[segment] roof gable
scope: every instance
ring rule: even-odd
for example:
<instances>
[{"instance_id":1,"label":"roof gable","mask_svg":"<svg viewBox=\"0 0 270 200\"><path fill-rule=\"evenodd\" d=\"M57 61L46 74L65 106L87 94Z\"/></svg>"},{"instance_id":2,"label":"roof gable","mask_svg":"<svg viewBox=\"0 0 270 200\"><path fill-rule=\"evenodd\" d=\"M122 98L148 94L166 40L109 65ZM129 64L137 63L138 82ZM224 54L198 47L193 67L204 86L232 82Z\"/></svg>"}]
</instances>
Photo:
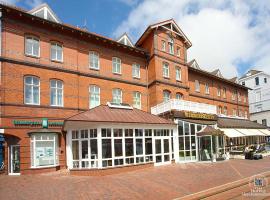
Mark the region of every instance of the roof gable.
<instances>
[{"instance_id":1,"label":"roof gable","mask_svg":"<svg viewBox=\"0 0 270 200\"><path fill-rule=\"evenodd\" d=\"M200 69L200 68L196 60L194 59L189 62L188 63L189 66L196 69Z\"/></svg>"},{"instance_id":2,"label":"roof gable","mask_svg":"<svg viewBox=\"0 0 270 200\"><path fill-rule=\"evenodd\" d=\"M134 47L133 43L127 34L128 33L125 33L117 39L117 42L121 43L128 46Z\"/></svg>"},{"instance_id":3,"label":"roof gable","mask_svg":"<svg viewBox=\"0 0 270 200\"><path fill-rule=\"evenodd\" d=\"M210 73L221 78L223 78L223 77L220 70L218 69L215 70Z\"/></svg>"},{"instance_id":4,"label":"roof gable","mask_svg":"<svg viewBox=\"0 0 270 200\"><path fill-rule=\"evenodd\" d=\"M33 9L28 12L30 14L46 19L53 22L60 23L61 23L61 22L57 16L48 5L49 4L44 3L40 5Z\"/></svg>"}]
</instances>

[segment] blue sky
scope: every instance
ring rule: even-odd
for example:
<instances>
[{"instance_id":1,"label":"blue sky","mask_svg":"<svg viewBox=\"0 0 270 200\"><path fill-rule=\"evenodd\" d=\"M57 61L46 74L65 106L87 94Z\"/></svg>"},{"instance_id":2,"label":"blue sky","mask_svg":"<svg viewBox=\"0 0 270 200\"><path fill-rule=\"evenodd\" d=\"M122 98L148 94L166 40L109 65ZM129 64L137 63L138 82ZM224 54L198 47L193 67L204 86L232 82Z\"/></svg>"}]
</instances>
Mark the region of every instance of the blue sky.
<instances>
[{"instance_id":1,"label":"blue sky","mask_svg":"<svg viewBox=\"0 0 270 200\"><path fill-rule=\"evenodd\" d=\"M27 9L34 7L45 1L54 11L63 22L74 25L83 26L86 20L88 29L93 32L109 37L116 38L125 32L127 32L135 43L138 38L148 25L172 18L174 18L177 23L193 44L188 51L188 60L196 59L200 67L208 71L212 71L219 68L225 77L230 78L236 76L240 76L248 70L253 68L270 73L270 4L268 0L186 0L76 0L5 0L5 1Z\"/></svg>"}]
</instances>

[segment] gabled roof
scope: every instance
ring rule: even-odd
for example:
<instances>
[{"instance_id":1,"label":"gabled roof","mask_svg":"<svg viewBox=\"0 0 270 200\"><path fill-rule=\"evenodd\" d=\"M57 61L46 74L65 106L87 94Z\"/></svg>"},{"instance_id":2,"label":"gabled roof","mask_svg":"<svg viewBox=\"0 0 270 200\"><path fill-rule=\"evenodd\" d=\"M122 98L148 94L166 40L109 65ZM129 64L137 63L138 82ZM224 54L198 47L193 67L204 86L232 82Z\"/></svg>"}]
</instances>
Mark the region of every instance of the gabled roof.
<instances>
[{"instance_id":1,"label":"gabled roof","mask_svg":"<svg viewBox=\"0 0 270 200\"><path fill-rule=\"evenodd\" d=\"M60 19L57 16L53 11L48 5L47 3L44 3L36 7L29 11L27 12L29 13L36 16L52 21L57 23L61 23Z\"/></svg>"},{"instance_id":2,"label":"gabled roof","mask_svg":"<svg viewBox=\"0 0 270 200\"><path fill-rule=\"evenodd\" d=\"M132 41L126 32L120 36L117 40L117 42L124 44L128 46L134 47L134 45Z\"/></svg>"},{"instance_id":3,"label":"gabled roof","mask_svg":"<svg viewBox=\"0 0 270 200\"><path fill-rule=\"evenodd\" d=\"M149 26L148 27L138 40L135 45L137 46L141 44L143 41L148 35L152 30L158 27L161 27L174 33L178 35L182 38L183 38L188 48L192 46L192 43L190 41L177 24L174 20L175 19L170 19L168 20L154 24L153 24Z\"/></svg>"},{"instance_id":4,"label":"gabled roof","mask_svg":"<svg viewBox=\"0 0 270 200\"><path fill-rule=\"evenodd\" d=\"M253 75L263 72L258 70L253 69L251 70L250 70L243 75L240 79L242 79Z\"/></svg>"},{"instance_id":5,"label":"gabled roof","mask_svg":"<svg viewBox=\"0 0 270 200\"><path fill-rule=\"evenodd\" d=\"M215 70L211 72L210 73L216 76L223 78L223 77L220 70L218 69Z\"/></svg>"},{"instance_id":6,"label":"gabled roof","mask_svg":"<svg viewBox=\"0 0 270 200\"><path fill-rule=\"evenodd\" d=\"M101 105L99 106L84 112L75 115L71 117L66 119L65 121L75 121L94 122L98 122L119 123L130 123L149 124L165 124L174 125L174 122L163 118L135 108L131 109L127 109L112 107L110 107L106 105Z\"/></svg>"},{"instance_id":7,"label":"gabled roof","mask_svg":"<svg viewBox=\"0 0 270 200\"><path fill-rule=\"evenodd\" d=\"M221 128L234 128L255 129L266 129L267 127L261 124L248 120L244 119L226 118L220 118L219 116L218 121L218 127Z\"/></svg>"},{"instance_id":8,"label":"gabled roof","mask_svg":"<svg viewBox=\"0 0 270 200\"><path fill-rule=\"evenodd\" d=\"M194 59L190 61L186 64L193 68L197 69L201 69L200 68L196 60Z\"/></svg>"}]
</instances>

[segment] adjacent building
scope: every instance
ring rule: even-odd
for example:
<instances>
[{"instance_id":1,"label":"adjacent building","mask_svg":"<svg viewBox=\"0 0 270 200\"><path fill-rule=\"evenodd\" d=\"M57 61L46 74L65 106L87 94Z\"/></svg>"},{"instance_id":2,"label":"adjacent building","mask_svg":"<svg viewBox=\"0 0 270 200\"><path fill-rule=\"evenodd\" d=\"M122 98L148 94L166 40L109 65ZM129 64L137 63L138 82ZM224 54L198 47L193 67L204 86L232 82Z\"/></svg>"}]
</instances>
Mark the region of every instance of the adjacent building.
<instances>
[{"instance_id":1,"label":"adjacent building","mask_svg":"<svg viewBox=\"0 0 270 200\"><path fill-rule=\"evenodd\" d=\"M241 122L242 128L249 122L251 128L262 129L266 128L249 121L248 87L237 83L235 78L229 79L224 78L219 70L208 72L200 68L196 60L187 61L187 50L193 45L173 19L150 25L134 45L126 33L116 40L90 32L85 29L72 26L62 22L46 3L32 10L28 11L12 6L1 4L1 43L0 68L1 76L0 85L1 105L0 132L4 139L3 156L7 174L24 174L45 172L68 168L76 173L81 170L113 169L121 166L138 167L150 164L158 165L174 162L188 162L211 160L214 153L216 158L225 159L226 149L230 142L229 138L236 138L237 144L255 143L255 140L240 140L239 137L252 136L261 136L260 142L264 142L264 137L268 132L255 131L225 130L227 135L215 130L219 128L234 128L229 124Z\"/></svg>"},{"instance_id":2,"label":"adjacent building","mask_svg":"<svg viewBox=\"0 0 270 200\"><path fill-rule=\"evenodd\" d=\"M266 126L270 127L270 85L269 81L270 79L270 75L262 71L254 70L250 70L242 76L239 80L239 83L252 89L253 90L249 90L248 96L249 100L249 105L250 119L253 121L257 122Z\"/></svg>"}]
</instances>

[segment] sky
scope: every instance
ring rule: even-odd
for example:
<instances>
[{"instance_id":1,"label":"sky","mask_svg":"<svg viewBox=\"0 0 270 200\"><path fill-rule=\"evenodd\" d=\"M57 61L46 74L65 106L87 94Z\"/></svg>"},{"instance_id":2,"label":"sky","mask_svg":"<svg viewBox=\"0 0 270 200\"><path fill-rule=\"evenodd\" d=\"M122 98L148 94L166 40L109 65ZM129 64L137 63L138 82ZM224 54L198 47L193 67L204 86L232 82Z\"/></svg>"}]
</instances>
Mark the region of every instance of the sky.
<instances>
[{"instance_id":1,"label":"sky","mask_svg":"<svg viewBox=\"0 0 270 200\"><path fill-rule=\"evenodd\" d=\"M196 59L201 68L208 71L212 71L219 68L224 77L229 78L236 76L240 76L250 69L255 69L264 71L270 74L270 0L4 0L5 2L10 3L28 10L42 3L46 2L63 22L77 26L82 26L86 23L88 30L115 39L117 39L122 33L127 32L135 44L148 25L173 18L192 43L192 47L188 49L188 60Z\"/></svg>"}]
</instances>

